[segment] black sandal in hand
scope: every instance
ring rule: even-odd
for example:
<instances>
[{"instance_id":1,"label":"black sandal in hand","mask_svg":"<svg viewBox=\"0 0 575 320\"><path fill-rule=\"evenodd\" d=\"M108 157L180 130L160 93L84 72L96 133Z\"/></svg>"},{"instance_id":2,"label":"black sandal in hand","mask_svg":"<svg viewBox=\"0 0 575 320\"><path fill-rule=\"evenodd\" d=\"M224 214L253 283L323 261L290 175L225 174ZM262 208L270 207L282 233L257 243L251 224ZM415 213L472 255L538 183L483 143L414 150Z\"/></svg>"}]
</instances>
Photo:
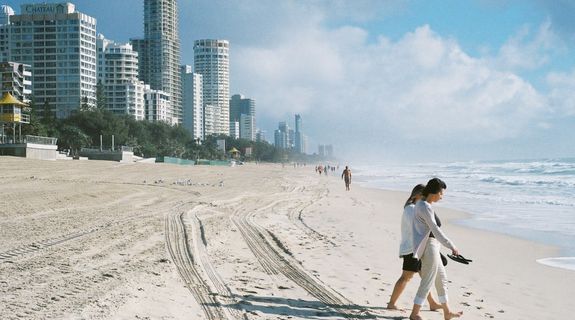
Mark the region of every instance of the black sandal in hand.
<instances>
[{"instance_id":1,"label":"black sandal in hand","mask_svg":"<svg viewBox=\"0 0 575 320\"><path fill-rule=\"evenodd\" d=\"M447 258L448 257L453 260L460 263L465 264L469 264L473 260L467 259L461 255L458 254L458 255L447 254Z\"/></svg>"}]
</instances>

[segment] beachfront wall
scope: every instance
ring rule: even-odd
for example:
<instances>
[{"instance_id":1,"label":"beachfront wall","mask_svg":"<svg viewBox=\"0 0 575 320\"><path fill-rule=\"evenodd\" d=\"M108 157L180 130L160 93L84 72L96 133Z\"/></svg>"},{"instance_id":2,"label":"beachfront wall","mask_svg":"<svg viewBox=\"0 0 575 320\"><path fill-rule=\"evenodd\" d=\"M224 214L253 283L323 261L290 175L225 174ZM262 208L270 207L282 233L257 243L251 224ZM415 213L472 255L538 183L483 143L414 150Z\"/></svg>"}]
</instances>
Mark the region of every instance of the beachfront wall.
<instances>
[{"instance_id":1,"label":"beachfront wall","mask_svg":"<svg viewBox=\"0 0 575 320\"><path fill-rule=\"evenodd\" d=\"M23 143L21 144L0 144L0 155L11 156L23 157L32 159L49 160L56 160L57 154L57 146L55 145L38 144L30 143Z\"/></svg>"},{"instance_id":2,"label":"beachfront wall","mask_svg":"<svg viewBox=\"0 0 575 320\"><path fill-rule=\"evenodd\" d=\"M129 162L133 162L133 152L131 151L120 150L116 151L104 150L100 151L99 149L92 149L82 148L80 152L80 157L86 157L90 160L101 160L110 161Z\"/></svg>"},{"instance_id":3,"label":"beachfront wall","mask_svg":"<svg viewBox=\"0 0 575 320\"><path fill-rule=\"evenodd\" d=\"M157 157L156 159L156 163L166 163L184 165L195 165L195 161L193 160L189 160L180 158L172 157Z\"/></svg>"}]
</instances>

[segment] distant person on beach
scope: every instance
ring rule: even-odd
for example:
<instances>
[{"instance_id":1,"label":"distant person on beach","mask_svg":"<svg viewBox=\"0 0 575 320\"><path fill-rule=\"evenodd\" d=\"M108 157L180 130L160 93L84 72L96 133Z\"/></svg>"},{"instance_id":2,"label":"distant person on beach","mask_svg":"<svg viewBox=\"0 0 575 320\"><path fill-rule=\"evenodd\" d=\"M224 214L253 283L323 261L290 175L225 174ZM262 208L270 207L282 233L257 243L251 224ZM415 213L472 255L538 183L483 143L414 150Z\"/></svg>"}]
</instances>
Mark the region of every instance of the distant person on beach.
<instances>
[{"instance_id":1,"label":"distant person on beach","mask_svg":"<svg viewBox=\"0 0 575 320\"><path fill-rule=\"evenodd\" d=\"M421 281L414 302L413 308L411 313L409 319L414 320L421 320L420 312L422 305L429 293L433 284L435 284L439 300L446 320L460 317L464 312L452 312L449 308L448 303L447 286L448 282L445 268L442 263L440 255L441 244L452 250L453 255L458 255L459 253L455 245L443 232L437 224L432 204L441 200L444 192L447 187L445 183L438 178L432 178L427 184L422 192L423 198L415 204L415 214L413 224L413 234L414 258L421 260Z\"/></svg>"},{"instance_id":2,"label":"distant person on beach","mask_svg":"<svg viewBox=\"0 0 575 320\"><path fill-rule=\"evenodd\" d=\"M350 170L347 165L342 173L342 179L344 179L345 184L346 188L346 192L350 190L351 176L352 178L351 170Z\"/></svg>"},{"instance_id":3,"label":"distant person on beach","mask_svg":"<svg viewBox=\"0 0 575 320\"><path fill-rule=\"evenodd\" d=\"M399 251L399 255L403 260L402 274L395 284L394 288L387 306L387 309L396 310L398 309L396 303L408 283L416 273L419 273L421 264L419 260L413 257L413 223L415 212L415 205L422 197L422 192L425 186L421 184L417 184L413 189L410 196L405 203L401 223L401 239ZM440 309L442 306L433 299L433 298L430 292L427 297L427 301L429 302L430 310L434 311Z\"/></svg>"}]
</instances>

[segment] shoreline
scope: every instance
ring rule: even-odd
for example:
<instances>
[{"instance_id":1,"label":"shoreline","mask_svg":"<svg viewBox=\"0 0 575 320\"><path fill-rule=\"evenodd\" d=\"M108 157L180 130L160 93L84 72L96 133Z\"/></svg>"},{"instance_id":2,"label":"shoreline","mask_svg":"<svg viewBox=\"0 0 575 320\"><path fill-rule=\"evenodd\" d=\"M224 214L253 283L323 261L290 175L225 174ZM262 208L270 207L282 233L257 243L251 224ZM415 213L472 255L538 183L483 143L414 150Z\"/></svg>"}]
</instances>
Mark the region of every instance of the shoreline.
<instances>
[{"instance_id":1,"label":"shoreline","mask_svg":"<svg viewBox=\"0 0 575 320\"><path fill-rule=\"evenodd\" d=\"M491 228L489 224L481 224L476 221L477 215L464 209L450 207L449 205L444 206L442 203L438 203L435 207L448 209L456 214L453 223L466 228L494 233L511 237L515 239L531 242L537 244L551 247L557 254L537 259L536 262L548 266L571 271L575 271L575 255L566 254L562 254L564 251L565 253L570 252L569 247L563 247L558 244L529 237L522 233L512 232L504 228L495 229ZM408 197L409 191L396 190L372 185L368 185L371 182L364 180L359 181L362 187L385 191L398 192L404 192Z\"/></svg>"},{"instance_id":2,"label":"shoreline","mask_svg":"<svg viewBox=\"0 0 575 320\"><path fill-rule=\"evenodd\" d=\"M191 167L166 164L125 164L98 161L50 162L0 157L0 164L3 168L0 190L9 209L0 212L0 313L9 318L43 319L47 318L88 319L132 318L201 319L308 319L318 317L331 320L353 317L384 319L406 317L404 312L385 309L394 284L401 273L401 260L398 256L400 222L405 193L351 185L351 191L346 191L342 179L315 175L312 166L296 168L267 164L226 167ZM575 274L571 271L542 265L534 260L554 252L554 248L507 236L460 226L456 222L465 213L438 206L438 214L445 222L445 231L465 256L474 260L469 266L450 261L447 267L452 310L463 310L466 318L528 319L546 317L570 317L565 305L575 291L569 284L575 282ZM408 284L398 303L399 307L410 309L419 282L415 279ZM426 311L422 316L429 320L442 320L442 313Z\"/></svg>"}]
</instances>

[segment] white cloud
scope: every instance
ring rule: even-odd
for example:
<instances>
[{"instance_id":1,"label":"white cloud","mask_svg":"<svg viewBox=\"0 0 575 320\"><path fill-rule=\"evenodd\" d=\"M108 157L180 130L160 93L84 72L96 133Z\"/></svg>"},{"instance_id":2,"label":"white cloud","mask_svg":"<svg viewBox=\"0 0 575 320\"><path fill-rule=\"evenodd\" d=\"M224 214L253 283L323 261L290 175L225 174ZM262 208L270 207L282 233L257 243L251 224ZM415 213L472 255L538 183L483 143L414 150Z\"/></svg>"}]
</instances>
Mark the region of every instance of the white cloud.
<instances>
[{"instance_id":1,"label":"white cloud","mask_svg":"<svg viewBox=\"0 0 575 320\"><path fill-rule=\"evenodd\" d=\"M249 91L257 101L259 114L273 118L291 119L293 113L302 113L309 133L320 141L366 140L373 136L378 142L384 137L391 140L404 139L411 140L434 138L452 142L472 141L483 142L517 136L536 118L545 99L527 82L512 73L497 71L487 60L473 58L464 53L455 40L442 38L427 26L420 27L394 42L382 36L376 42L370 43L366 31L354 26L328 30L316 24L313 29L300 30L296 28L274 46L265 48L249 47L236 48L235 59L239 70L233 70L244 76L242 87Z\"/></svg>"},{"instance_id":2,"label":"white cloud","mask_svg":"<svg viewBox=\"0 0 575 320\"><path fill-rule=\"evenodd\" d=\"M567 116L575 116L575 70L570 73L550 73L547 77L547 83L550 88L549 98L553 113L558 117Z\"/></svg>"},{"instance_id":3,"label":"white cloud","mask_svg":"<svg viewBox=\"0 0 575 320\"><path fill-rule=\"evenodd\" d=\"M548 20L540 25L536 32L533 33L528 26L524 26L501 47L497 56L493 59L494 67L503 70L518 70L523 69L532 70L541 67L549 62L553 53L559 51L565 50L565 45L557 35L552 30L551 20Z\"/></svg>"}]
</instances>

